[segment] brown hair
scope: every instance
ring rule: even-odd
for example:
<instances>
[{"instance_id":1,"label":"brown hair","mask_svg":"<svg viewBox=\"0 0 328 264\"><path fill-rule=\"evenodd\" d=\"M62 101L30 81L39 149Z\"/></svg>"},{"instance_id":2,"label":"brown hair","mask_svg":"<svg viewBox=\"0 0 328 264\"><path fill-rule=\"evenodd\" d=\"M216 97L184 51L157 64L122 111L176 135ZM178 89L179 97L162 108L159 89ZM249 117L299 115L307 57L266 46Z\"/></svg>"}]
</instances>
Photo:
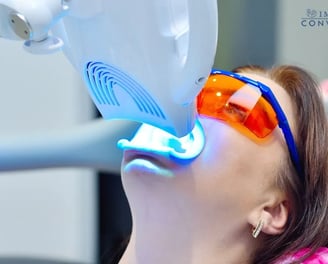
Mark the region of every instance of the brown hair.
<instances>
[{"instance_id":1,"label":"brown hair","mask_svg":"<svg viewBox=\"0 0 328 264\"><path fill-rule=\"evenodd\" d=\"M289 254L303 248L307 248L311 249L307 257L320 247L328 246L328 133L326 116L319 86L311 75L303 69L295 66L283 65L267 69L256 66L246 66L240 67L234 70L236 72L250 72L262 75L274 81L285 89L294 103L293 107L295 112L296 128L293 134L295 138L302 165L304 176L304 181L297 174L290 160L283 163L278 175L277 180L278 185L285 191L289 199L290 207L289 217L286 229L281 235L275 236L265 236L261 247L255 252L253 263L262 263L260 264L272 263L285 254Z\"/></svg>"}]
</instances>

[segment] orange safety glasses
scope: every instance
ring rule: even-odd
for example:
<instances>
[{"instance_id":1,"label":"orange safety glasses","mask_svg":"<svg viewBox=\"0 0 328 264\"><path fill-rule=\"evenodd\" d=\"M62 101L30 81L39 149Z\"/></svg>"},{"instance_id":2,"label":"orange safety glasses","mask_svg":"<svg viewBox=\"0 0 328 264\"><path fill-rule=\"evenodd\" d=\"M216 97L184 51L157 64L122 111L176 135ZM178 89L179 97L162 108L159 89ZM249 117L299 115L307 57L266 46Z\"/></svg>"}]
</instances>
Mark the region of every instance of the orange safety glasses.
<instances>
[{"instance_id":1,"label":"orange safety glasses","mask_svg":"<svg viewBox=\"0 0 328 264\"><path fill-rule=\"evenodd\" d=\"M282 109L270 88L263 84L235 73L221 70L213 70L208 80L197 98L197 109L199 114L207 116L233 124L241 125L246 128L258 138L265 138L274 130L277 125L282 129L289 151L293 163L300 176L303 174L296 145L293 137L286 117Z\"/></svg>"}]
</instances>

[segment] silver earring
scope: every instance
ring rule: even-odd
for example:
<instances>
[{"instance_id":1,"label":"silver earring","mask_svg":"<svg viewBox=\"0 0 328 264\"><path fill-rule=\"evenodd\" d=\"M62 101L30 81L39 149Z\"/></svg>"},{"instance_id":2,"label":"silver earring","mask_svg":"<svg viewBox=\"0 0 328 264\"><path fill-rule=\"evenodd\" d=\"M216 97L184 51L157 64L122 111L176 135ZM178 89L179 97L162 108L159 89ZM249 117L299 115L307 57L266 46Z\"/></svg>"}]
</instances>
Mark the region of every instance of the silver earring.
<instances>
[{"instance_id":1,"label":"silver earring","mask_svg":"<svg viewBox=\"0 0 328 264\"><path fill-rule=\"evenodd\" d=\"M263 227L264 223L265 222L261 219L260 219L256 226L253 230L252 232L252 236L255 238L257 238L261 231Z\"/></svg>"}]
</instances>

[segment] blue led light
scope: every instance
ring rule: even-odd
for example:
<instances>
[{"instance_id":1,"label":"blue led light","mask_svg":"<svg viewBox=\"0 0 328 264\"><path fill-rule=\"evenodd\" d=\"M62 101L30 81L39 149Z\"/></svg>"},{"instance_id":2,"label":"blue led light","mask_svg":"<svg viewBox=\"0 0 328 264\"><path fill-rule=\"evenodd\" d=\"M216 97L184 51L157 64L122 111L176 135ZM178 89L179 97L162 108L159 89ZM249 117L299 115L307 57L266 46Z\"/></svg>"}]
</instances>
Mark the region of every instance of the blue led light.
<instances>
[{"instance_id":1,"label":"blue led light","mask_svg":"<svg viewBox=\"0 0 328 264\"><path fill-rule=\"evenodd\" d=\"M179 138L172 135L159 128L146 124L142 125L130 141L126 139L122 139L118 141L118 147L124 150L132 149L133 150L137 150L143 152L150 152L155 153L159 155L170 157L180 160L189 160L194 158L198 156L201 152L205 144L205 137L203 129L199 121L197 120L193 129L190 133L183 137Z\"/></svg>"}]
</instances>

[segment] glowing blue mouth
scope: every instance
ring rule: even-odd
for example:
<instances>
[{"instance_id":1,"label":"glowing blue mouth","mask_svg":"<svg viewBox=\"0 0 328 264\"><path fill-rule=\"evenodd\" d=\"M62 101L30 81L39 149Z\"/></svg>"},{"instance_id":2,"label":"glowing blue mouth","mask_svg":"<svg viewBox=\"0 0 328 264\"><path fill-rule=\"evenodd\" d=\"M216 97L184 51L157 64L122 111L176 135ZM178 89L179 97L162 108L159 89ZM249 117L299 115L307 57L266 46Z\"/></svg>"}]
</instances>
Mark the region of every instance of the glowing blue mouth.
<instances>
[{"instance_id":1,"label":"glowing blue mouth","mask_svg":"<svg viewBox=\"0 0 328 264\"><path fill-rule=\"evenodd\" d=\"M197 119L194 129L187 135L181 138L176 137L168 133L163 130L147 124L143 124L136 133L134 137L130 141L126 139L122 139L118 141L118 147L124 150L129 150L129 149L142 151L143 152L152 152L161 155L169 157L173 157L182 160L187 160L192 159L198 156L201 152L204 146L205 142L205 137L203 129L199 121Z\"/></svg>"}]
</instances>

